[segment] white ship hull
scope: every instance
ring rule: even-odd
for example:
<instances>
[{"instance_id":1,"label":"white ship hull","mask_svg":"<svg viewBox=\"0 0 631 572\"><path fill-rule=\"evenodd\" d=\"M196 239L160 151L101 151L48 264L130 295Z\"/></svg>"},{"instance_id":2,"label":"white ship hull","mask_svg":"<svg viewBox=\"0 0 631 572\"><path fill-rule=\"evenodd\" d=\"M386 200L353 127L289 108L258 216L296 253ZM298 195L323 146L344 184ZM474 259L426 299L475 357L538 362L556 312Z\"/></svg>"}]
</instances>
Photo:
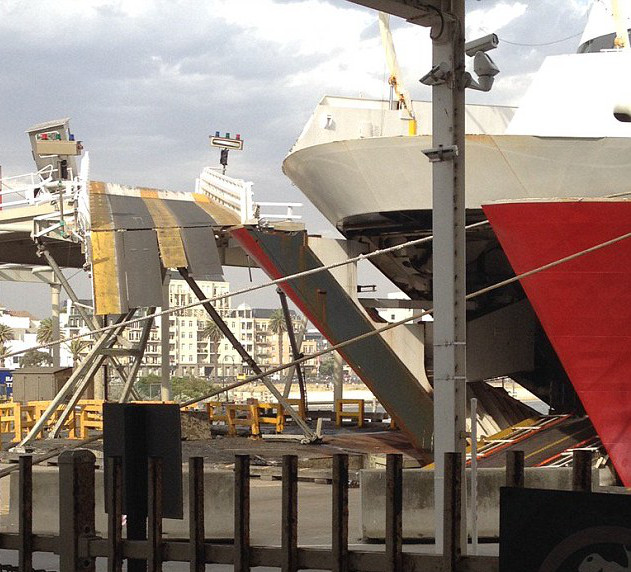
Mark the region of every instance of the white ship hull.
<instances>
[{"instance_id":1,"label":"white ship hull","mask_svg":"<svg viewBox=\"0 0 631 572\"><path fill-rule=\"evenodd\" d=\"M533 136L501 135L468 135L466 141L466 205L468 209L478 209L482 203L498 200L523 198L583 196L598 197L619 193L631 189L631 138L545 138ZM432 165L421 151L432 146L431 135L412 136L380 137L329 142L299 149L287 157L283 166L285 174L295 183L332 224L342 227L345 220L361 215L432 209Z\"/></svg>"}]
</instances>

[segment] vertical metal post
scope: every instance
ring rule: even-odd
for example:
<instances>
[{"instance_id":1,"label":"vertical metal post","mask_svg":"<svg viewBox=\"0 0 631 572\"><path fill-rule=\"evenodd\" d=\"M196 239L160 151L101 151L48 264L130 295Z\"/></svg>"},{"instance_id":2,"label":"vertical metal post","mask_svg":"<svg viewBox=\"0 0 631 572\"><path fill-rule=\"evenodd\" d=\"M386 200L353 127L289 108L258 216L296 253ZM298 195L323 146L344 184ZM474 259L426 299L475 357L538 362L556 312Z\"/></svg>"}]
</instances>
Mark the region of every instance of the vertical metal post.
<instances>
[{"instance_id":1,"label":"vertical metal post","mask_svg":"<svg viewBox=\"0 0 631 572\"><path fill-rule=\"evenodd\" d=\"M334 350L333 355L334 364L333 362L333 375L334 397L334 402L343 399L343 381L344 383L343 368L344 360L340 353Z\"/></svg>"},{"instance_id":2,"label":"vertical metal post","mask_svg":"<svg viewBox=\"0 0 631 572\"><path fill-rule=\"evenodd\" d=\"M107 539L109 547L108 563L107 568L108 572L122 572L122 500L123 494L122 471L122 461L121 457L111 457L107 466L109 488L105 491L107 496L108 516L108 535Z\"/></svg>"},{"instance_id":3,"label":"vertical metal post","mask_svg":"<svg viewBox=\"0 0 631 572\"><path fill-rule=\"evenodd\" d=\"M332 479L332 543L333 561L332 572L347 572L348 566L348 455L344 454L333 454Z\"/></svg>"},{"instance_id":4,"label":"vertical metal post","mask_svg":"<svg viewBox=\"0 0 631 572\"><path fill-rule=\"evenodd\" d=\"M525 479L524 466L525 461L524 450L509 450L506 455L506 486L511 487L523 488Z\"/></svg>"},{"instance_id":5,"label":"vertical metal post","mask_svg":"<svg viewBox=\"0 0 631 572\"><path fill-rule=\"evenodd\" d=\"M61 284L54 282L50 284L51 292L51 303L52 325L52 332L53 340L60 340L60 326L59 321ZM60 344L56 344L52 346L52 365L55 369L60 367Z\"/></svg>"},{"instance_id":6,"label":"vertical metal post","mask_svg":"<svg viewBox=\"0 0 631 572\"><path fill-rule=\"evenodd\" d=\"M402 499L402 456L399 454L387 454L386 459L386 518L385 541L386 563L386 572L399 572L402 568L402 510L403 506Z\"/></svg>"},{"instance_id":7,"label":"vertical metal post","mask_svg":"<svg viewBox=\"0 0 631 572\"><path fill-rule=\"evenodd\" d=\"M470 494L471 540L471 555L477 555L478 551L477 492L478 492L477 471L477 406L478 400L472 397L470 408L471 436L471 490Z\"/></svg>"},{"instance_id":8,"label":"vertical metal post","mask_svg":"<svg viewBox=\"0 0 631 572\"><path fill-rule=\"evenodd\" d=\"M293 360L297 360L302 356L299 345L296 338L286 295L279 287L277 291L280 299L285 322ZM295 371L298 380L300 396L303 409L306 413L307 409L306 386L303 373L302 365L298 364L286 371L286 380L285 389L283 392L283 397L288 397L294 372ZM282 355L280 359L282 362Z\"/></svg>"},{"instance_id":9,"label":"vertical metal post","mask_svg":"<svg viewBox=\"0 0 631 572\"><path fill-rule=\"evenodd\" d=\"M234 568L235 572L248 572L250 569L250 459L249 455L235 455L235 462L234 516Z\"/></svg>"},{"instance_id":10,"label":"vertical metal post","mask_svg":"<svg viewBox=\"0 0 631 572\"><path fill-rule=\"evenodd\" d=\"M462 496L461 491L463 487L462 474L463 457L461 453L447 452L444 457L445 475L445 489L443 510L444 514L444 528L443 532L444 540L443 563L442 570L446 572L456 572L459 560L462 554L461 524L462 520Z\"/></svg>"},{"instance_id":11,"label":"vertical metal post","mask_svg":"<svg viewBox=\"0 0 631 572\"><path fill-rule=\"evenodd\" d=\"M162 314L160 317L161 343L161 401L172 401L172 389L170 377L170 314ZM170 275L168 271L164 274L162 289L162 306L161 310L165 310L169 309L170 302L169 295Z\"/></svg>"},{"instance_id":12,"label":"vertical metal post","mask_svg":"<svg viewBox=\"0 0 631 572\"><path fill-rule=\"evenodd\" d=\"M20 542L19 555L19 570L25 572L33 572L33 564L32 555L33 551L32 532L33 505L32 500L32 456L20 456L19 461L19 538Z\"/></svg>"},{"instance_id":13,"label":"vertical metal post","mask_svg":"<svg viewBox=\"0 0 631 572\"><path fill-rule=\"evenodd\" d=\"M591 450L583 449L578 449L573 451L572 468L572 488L574 491L587 492L592 492L592 465L593 453Z\"/></svg>"},{"instance_id":14,"label":"vertical metal post","mask_svg":"<svg viewBox=\"0 0 631 572\"><path fill-rule=\"evenodd\" d=\"M464 57L464 0L442 0L441 7L431 29L433 44L433 64L446 71L444 82L432 87L433 114L433 147L444 151L433 156L433 265L434 339L434 424L436 547L438 553L442 553L444 490L452 485L445 481L444 453L449 452L465 453L466 379L465 245L464 128ZM459 504L462 511L459 540L462 544L461 549L466 550L466 487L461 487Z\"/></svg>"},{"instance_id":15,"label":"vertical metal post","mask_svg":"<svg viewBox=\"0 0 631 572\"><path fill-rule=\"evenodd\" d=\"M149 555L147 561L147 568L148 572L162 572L162 495L163 491L162 474L162 459L158 457L150 457L148 460L148 514L147 518L148 528L148 535L147 533Z\"/></svg>"},{"instance_id":16,"label":"vertical metal post","mask_svg":"<svg viewBox=\"0 0 631 572\"><path fill-rule=\"evenodd\" d=\"M297 526L297 456L293 455L284 455L282 469L282 493L281 568L281 572L298 572Z\"/></svg>"},{"instance_id":17,"label":"vertical metal post","mask_svg":"<svg viewBox=\"0 0 631 572\"><path fill-rule=\"evenodd\" d=\"M95 572L95 560L84 555L81 550L81 540L94 535L95 527L95 457L93 453L87 450L76 450L63 452L59 457L59 545L60 569L66 572Z\"/></svg>"},{"instance_id":18,"label":"vertical metal post","mask_svg":"<svg viewBox=\"0 0 631 572\"><path fill-rule=\"evenodd\" d=\"M204 507L204 461L203 457L190 457L189 462L189 525L190 547L190 572L203 572L205 569L205 525L204 516L205 512Z\"/></svg>"}]
</instances>

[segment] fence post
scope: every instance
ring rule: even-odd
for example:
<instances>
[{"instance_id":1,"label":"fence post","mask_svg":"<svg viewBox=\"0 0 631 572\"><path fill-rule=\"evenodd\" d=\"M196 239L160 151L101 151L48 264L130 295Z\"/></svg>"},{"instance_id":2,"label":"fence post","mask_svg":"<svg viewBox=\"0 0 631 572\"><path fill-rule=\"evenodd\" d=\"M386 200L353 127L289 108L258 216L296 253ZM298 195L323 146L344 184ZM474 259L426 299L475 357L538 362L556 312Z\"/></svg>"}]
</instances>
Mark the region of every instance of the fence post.
<instances>
[{"instance_id":1,"label":"fence post","mask_svg":"<svg viewBox=\"0 0 631 572\"><path fill-rule=\"evenodd\" d=\"M59 541L60 567L65 572L95 572L95 560L86 556L81 540L94 535L95 523L95 457L93 453L87 450L75 449L77 450L63 452L59 457L59 525L60 537Z\"/></svg>"},{"instance_id":2,"label":"fence post","mask_svg":"<svg viewBox=\"0 0 631 572\"><path fill-rule=\"evenodd\" d=\"M33 510L32 497L32 457L26 455L19 458L19 538L20 542L19 557L19 571L32 572L32 514Z\"/></svg>"},{"instance_id":3,"label":"fence post","mask_svg":"<svg viewBox=\"0 0 631 572\"><path fill-rule=\"evenodd\" d=\"M386 567L386 572L397 572L402 569L402 456L399 454L387 454L386 459L386 516L385 539Z\"/></svg>"},{"instance_id":4,"label":"fence post","mask_svg":"<svg viewBox=\"0 0 631 572\"><path fill-rule=\"evenodd\" d=\"M333 563L332 572L346 572L348 569L348 455L344 454L333 454L332 477L332 541Z\"/></svg>"},{"instance_id":5,"label":"fence post","mask_svg":"<svg viewBox=\"0 0 631 572\"><path fill-rule=\"evenodd\" d=\"M282 514L281 555L281 572L296 572L298 568L297 527L297 459L295 455L284 455L282 469Z\"/></svg>"},{"instance_id":6,"label":"fence post","mask_svg":"<svg viewBox=\"0 0 631 572\"><path fill-rule=\"evenodd\" d=\"M204 476L203 467L204 459L201 457L190 457L189 462L189 522L190 544L190 572L203 572L205 569L205 552L204 491Z\"/></svg>"},{"instance_id":7,"label":"fence post","mask_svg":"<svg viewBox=\"0 0 631 572\"><path fill-rule=\"evenodd\" d=\"M235 455L235 464L234 511L234 570L238 572L250 571L250 455Z\"/></svg>"},{"instance_id":8,"label":"fence post","mask_svg":"<svg viewBox=\"0 0 631 572\"><path fill-rule=\"evenodd\" d=\"M148 572L162 572L162 491L163 487L162 478L162 459L158 457L149 457L148 462L148 527L147 542L149 554L147 561L147 568Z\"/></svg>"},{"instance_id":9,"label":"fence post","mask_svg":"<svg viewBox=\"0 0 631 572\"><path fill-rule=\"evenodd\" d=\"M523 488L525 480L525 471L524 467L525 461L524 450L509 450L506 455L506 486L511 487Z\"/></svg>"},{"instance_id":10,"label":"fence post","mask_svg":"<svg viewBox=\"0 0 631 572\"><path fill-rule=\"evenodd\" d=\"M444 523L443 536L444 540L443 553L443 571L448 572L455 572L461 555L461 529L460 525L462 514L461 500L462 474L462 453L446 452L444 459L444 477L445 481L444 496Z\"/></svg>"},{"instance_id":11,"label":"fence post","mask_svg":"<svg viewBox=\"0 0 631 572\"><path fill-rule=\"evenodd\" d=\"M122 472L122 458L117 456L108 459L107 469L109 474L107 481L110 487L104 492L107 496L108 518L108 537L107 539L109 547L108 564L108 572L122 572L122 499L123 495Z\"/></svg>"},{"instance_id":12,"label":"fence post","mask_svg":"<svg viewBox=\"0 0 631 572\"><path fill-rule=\"evenodd\" d=\"M592 463L593 453L591 450L583 449L578 449L573 451L572 472L572 490L580 492L592 492Z\"/></svg>"}]
</instances>

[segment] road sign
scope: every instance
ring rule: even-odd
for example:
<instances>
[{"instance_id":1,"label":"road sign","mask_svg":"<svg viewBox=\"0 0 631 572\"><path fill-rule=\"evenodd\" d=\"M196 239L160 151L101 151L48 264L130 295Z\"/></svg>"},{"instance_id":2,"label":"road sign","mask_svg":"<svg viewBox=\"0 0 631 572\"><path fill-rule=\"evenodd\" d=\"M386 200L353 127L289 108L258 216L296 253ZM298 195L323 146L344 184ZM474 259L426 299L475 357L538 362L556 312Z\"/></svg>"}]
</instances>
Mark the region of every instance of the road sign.
<instances>
[{"instance_id":1,"label":"road sign","mask_svg":"<svg viewBox=\"0 0 631 572\"><path fill-rule=\"evenodd\" d=\"M237 150L243 150L243 140L230 138L227 137L211 136L210 141L211 146L214 146L226 149Z\"/></svg>"}]
</instances>

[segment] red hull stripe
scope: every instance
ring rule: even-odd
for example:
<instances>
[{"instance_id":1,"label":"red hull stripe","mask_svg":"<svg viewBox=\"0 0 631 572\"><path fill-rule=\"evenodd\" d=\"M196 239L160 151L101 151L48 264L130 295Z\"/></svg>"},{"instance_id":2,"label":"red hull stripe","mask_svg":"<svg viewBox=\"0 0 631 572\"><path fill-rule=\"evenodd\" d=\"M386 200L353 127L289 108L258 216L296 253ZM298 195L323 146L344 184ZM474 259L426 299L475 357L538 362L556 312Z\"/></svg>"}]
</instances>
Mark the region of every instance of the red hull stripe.
<instances>
[{"instance_id":1,"label":"red hull stripe","mask_svg":"<svg viewBox=\"0 0 631 572\"><path fill-rule=\"evenodd\" d=\"M631 240L625 240L526 278L521 283L625 486L631 485ZM483 208L515 272L519 274L631 232L631 202L561 201L494 204Z\"/></svg>"}]
</instances>

